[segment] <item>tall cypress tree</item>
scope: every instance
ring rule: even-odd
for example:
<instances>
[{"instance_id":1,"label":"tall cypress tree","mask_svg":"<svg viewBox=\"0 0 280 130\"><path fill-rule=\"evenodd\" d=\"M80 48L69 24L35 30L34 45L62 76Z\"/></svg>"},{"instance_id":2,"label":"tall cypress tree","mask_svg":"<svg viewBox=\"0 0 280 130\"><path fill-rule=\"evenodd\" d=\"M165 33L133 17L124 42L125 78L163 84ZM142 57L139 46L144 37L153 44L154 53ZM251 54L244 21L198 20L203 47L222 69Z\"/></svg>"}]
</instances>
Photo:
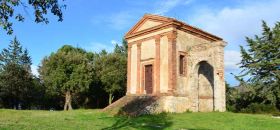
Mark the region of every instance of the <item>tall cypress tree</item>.
<instances>
[{"instance_id":1,"label":"tall cypress tree","mask_svg":"<svg viewBox=\"0 0 280 130\"><path fill-rule=\"evenodd\" d=\"M277 22L273 28L268 27L268 26L263 20L262 28L263 26L263 31L261 35L253 38L246 38L248 44L248 50L241 46L241 53L242 59L240 64L242 69L242 73L240 77L248 77L247 83L255 88L257 102L262 103L276 105L280 110L280 22Z\"/></svg>"},{"instance_id":2,"label":"tall cypress tree","mask_svg":"<svg viewBox=\"0 0 280 130\"><path fill-rule=\"evenodd\" d=\"M0 96L5 107L12 108L17 108L21 106L25 107L27 103L26 98L30 95L29 92L31 92L32 82L31 65L31 59L26 49L23 51L22 47L16 37L10 43L9 47L7 49L3 49L3 50L0 55L0 69L1 67L0 76Z\"/></svg>"}]
</instances>

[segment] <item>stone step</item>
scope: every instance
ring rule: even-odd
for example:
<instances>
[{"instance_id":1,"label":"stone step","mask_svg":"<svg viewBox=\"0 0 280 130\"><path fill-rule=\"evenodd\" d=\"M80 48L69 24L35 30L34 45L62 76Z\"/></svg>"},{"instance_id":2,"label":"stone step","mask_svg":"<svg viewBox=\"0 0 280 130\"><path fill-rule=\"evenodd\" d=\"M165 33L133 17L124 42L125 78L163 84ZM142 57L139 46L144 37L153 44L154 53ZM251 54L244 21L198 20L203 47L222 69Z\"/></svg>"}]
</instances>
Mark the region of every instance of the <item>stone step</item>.
<instances>
[{"instance_id":1,"label":"stone step","mask_svg":"<svg viewBox=\"0 0 280 130\"><path fill-rule=\"evenodd\" d=\"M148 106L155 102L158 98L159 97L153 96L148 96L144 95L142 96L125 96L103 109L103 111L108 112L115 115L116 114L132 115L132 116L141 114L142 112L143 114L144 109Z\"/></svg>"}]
</instances>

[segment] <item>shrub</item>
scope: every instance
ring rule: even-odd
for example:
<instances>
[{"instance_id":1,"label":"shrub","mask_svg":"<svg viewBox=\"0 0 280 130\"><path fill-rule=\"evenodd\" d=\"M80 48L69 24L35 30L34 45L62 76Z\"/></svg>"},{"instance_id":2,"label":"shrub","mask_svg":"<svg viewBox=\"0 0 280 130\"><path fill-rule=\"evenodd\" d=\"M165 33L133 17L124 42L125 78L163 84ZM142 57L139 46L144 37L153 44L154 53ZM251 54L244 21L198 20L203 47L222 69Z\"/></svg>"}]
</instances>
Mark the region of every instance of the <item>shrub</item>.
<instances>
[{"instance_id":1,"label":"shrub","mask_svg":"<svg viewBox=\"0 0 280 130\"><path fill-rule=\"evenodd\" d=\"M275 116L279 117L278 116L280 117L280 112L275 112L271 114L274 116Z\"/></svg>"},{"instance_id":2,"label":"shrub","mask_svg":"<svg viewBox=\"0 0 280 130\"><path fill-rule=\"evenodd\" d=\"M237 112L236 107L233 105L226 105L227 112L228 111L233 112Z\"/></svg>"},{"instance_id":3,"label":"shrub","mask_svg":"<svg viewBox=\"0 0 280 130\"><path fill-rule=\"evenodd\" d=\"M253 103L248 106L248 107L241 109L241 112L246 113L274 113L278 112L278 109L273 105L267 104L263 104Z\"/></svg>"}]
</instances>

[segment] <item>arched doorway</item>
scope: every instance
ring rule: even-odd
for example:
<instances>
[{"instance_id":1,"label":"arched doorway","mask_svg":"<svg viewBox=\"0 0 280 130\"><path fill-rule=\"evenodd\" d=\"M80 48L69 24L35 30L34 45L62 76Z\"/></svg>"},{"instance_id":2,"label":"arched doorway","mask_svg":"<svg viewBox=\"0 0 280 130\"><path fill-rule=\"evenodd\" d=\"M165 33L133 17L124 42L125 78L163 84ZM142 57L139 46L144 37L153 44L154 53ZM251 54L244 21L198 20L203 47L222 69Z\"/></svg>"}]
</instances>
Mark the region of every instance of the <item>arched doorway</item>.
<instances>
[{"instance_id":1,"label":"arched doorway","mask_svg":"<svg viewBox=\"0 0 280 130\"><path fill-rule=\"evenodd\" d=\"M203 112L209 112L214 110L214 76L213 69L212 65L211 65L205 61L203 61L199 63L198 76L198 111Z\"/></svg>"}]
</instances>

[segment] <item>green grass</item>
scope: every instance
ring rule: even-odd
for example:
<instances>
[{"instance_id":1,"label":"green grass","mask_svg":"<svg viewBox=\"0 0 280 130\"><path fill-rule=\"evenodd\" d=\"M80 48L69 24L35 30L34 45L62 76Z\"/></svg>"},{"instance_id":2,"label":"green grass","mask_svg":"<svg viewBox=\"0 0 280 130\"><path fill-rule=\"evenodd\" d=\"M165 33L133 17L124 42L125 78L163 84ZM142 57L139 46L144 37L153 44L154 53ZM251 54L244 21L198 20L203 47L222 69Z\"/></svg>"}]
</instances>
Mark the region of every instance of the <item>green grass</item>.
<instances>
[{"instance_id":1,"label":"green grass","mask_svg":"<svg viewBox=\"0 0 280 130\"><path fill-rule=\"evenodd\" d=\"M149 115L137 117L115 117L111 115L104 113L99 110L76 110L68 112L60 111L38 111L12 110L0 109L0 129L38 129L42 130L51 129L67 130L74 129L72 130L88 129L93 130L106 129L110 130L121 129L127 130L134 129L160 129L183 130L187 129L189 130L200 129L198 130L212 129L225 130L229 129L244 130L275 130L280 129L280 119L273 118L269 115L260 115L244 114L228 113L230 112L220 113L216 112L210 113L186 113L178 114L164 113L156 115Z\"/></svg>"}]
</instances>

